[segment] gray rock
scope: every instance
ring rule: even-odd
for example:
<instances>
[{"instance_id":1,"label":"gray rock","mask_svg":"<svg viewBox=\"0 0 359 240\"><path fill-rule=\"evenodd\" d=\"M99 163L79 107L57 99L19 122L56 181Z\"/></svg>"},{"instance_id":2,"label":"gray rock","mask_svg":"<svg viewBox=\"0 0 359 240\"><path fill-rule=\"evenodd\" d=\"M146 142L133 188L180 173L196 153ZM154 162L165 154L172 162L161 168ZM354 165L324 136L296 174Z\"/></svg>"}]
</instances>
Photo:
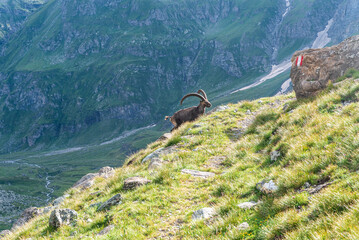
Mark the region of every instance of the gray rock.
<instances>
[{"instance_id":1,"label":"gray rock","mask_svg":"<svg viewBox=\"0 0 359 240\"><path fill-rule=\"evenodd\" d=\"M161 159L153 158L155 159L152 159L148 167L148 170L153 170L161 168L163 165L163 161L159 160Z\"/></svg>"},{"instance_id":2,"label":"gray rock","mask_svg":"<svg viewBox=\"0 0 359 240\"><path fill-rule=\"evenodd\" d=\"M209 172L203 172L195 170L185 169L184 168L181 172L184 174L189 174L195 177L207 178L215 176L215 173Z\"/></svg>"},{"instance_id":3,"label":"gray rock","mask_svg":"<svg viewBox=\"0 0 359 240\"><path fill-rule=\"evenodd\" d=\"M149 170L152 170L157 168L161 166L164 162L161 157L163 155L169 154L175 151L176 151L177 146L169 146L171 147L164 148L160 148L145 157L142 161L142 163L144 163L150 161L150 163L148 167Z\"/></svg>"},{"instance_id":4,"label":"gray rock","mask_svg":"<svg viewBox=\"0 0 359 240\"><path fill-rule=\"evenodd\" d=\"M54 200L52 204L54 206L59 206L71 195L66 194Z\"/></svg>"},{"instance_id":5,"label":"gray rock","mask_svg":"<svg viewBox=\"0 0 359 240\"><path fill-rule=\"evenodd\" d=\"M278 160L278 159L281 155L280 151L272 151L270 154L271 161L273 161L273 162Z\"/></svg>"},{"instance_id":6,"label":"gray rock","mask_svg":"<svg viewBox=\"0 0 359 240\"><path fill-rule=\"evenodd\" d=\"M253 201L250 202L245 202L237 205L238 207L242 209L247 209L245 210L250 209L251 209L258 205L259 204Z\"/></svg>"},{"instance_id":7,"label":"gray rock","mask_svg":"<svg viewBox=\"0 0 359 240\"><path fill-rule=\"evenodd\" d=\"M43 214L46 214L54 209L54 207L52 206L47 206L49 207L44 207L43 210Z\"/></svg>"},{"instance_id":8,"label":"gray rock","mask_svg":"<svg viewBox=\"0 0 359 240\"><path fill-rule=\"evenodd\" d=\"M122 196L119 194L117 194L115 195L101 205L97 210L98 211L102 211L107 209L113 206L121 204L122 200Z\"/></svg>"},{"instance_id":9,"label":"gray rock","mask_svg":"<svg viewBox=\"0 0 359 240\"><path fill-rule=\"evenodd\" d=\"M76 211L71 209L56 209L51 212L49 220L49 226L54 228L58 228L63 225L74 225L77 223L77 219L78 215Z\"/></svg>"},{"instance_id":10,"label":"gray rock","mask_svg":"<svg viewBox=\"0 0 359 240\"><path fill-rule=\"evenodd\" d=\"M244 222L240 224L237 228L239 230L245 230L249 228L250 227L248 223L246 222Z\"/></svg>"},{"instance_id":11,"label":"gray rock","mask_svg":"<svg viewBox=\"0 0 359 240\"><path fill-rule=\"evenodd\" d=\"M198 128L204 126L201 124L194 124L192 128Z\"/></svg>"},{"instance_id":12,"label":"gray rock","mask_svg":"<svg viewBox=\"0 0 359 240\"><path fill-rule=\"evenodd\" d=\"M99 236L106 235L107 234L115 228L115 226L114 225L110 225L106 227L97 234Z\"/></svg>"},{"instance_id":13,"label":"gray rock","mask_svg":"<svg viewBox=\"0 0 359 240\"><path fill-rule=\"evenodd\" d=\"M13 224L12 229L13 230L14 230L22 226L28 222L35 217L43 213L43 209L38 208L34 207L30 207L30 208L25 209L18 220Z\"/></svg>"},{"instance_id":14,"label":"gray rock","mask_svg":"<svg viewBox=\"0 0 359 240\"><path fill-rule=\"evenodd\" d=\"M278 190L278 186L272 181L274 180L270 180L269 182L262 181L256 184L256 188L259 190L263 193L268 194L276 192Z\"/></svg>"},{"instance_id":15,"label":"gray rock","mask_svg":"<svg viewBox=\"0 0 359 240\"><path fill-rule=\"evenodd\" d=\"M111 167L108 167L108 166L100 169L98 173L89 173L84 176L72 186L75 188L85 189L90 187L93 186L94 182L94 180L96 177L100 177L107 178L111 177L115 174L115 170Z\"/></svg>"},{"instance_id":16,"label":"gray rock","mask_svg":"<svg viewBox=\"0 0 359 240\"><path fill-rule=\"evenodd\" d=\"M247 110L246 113L247 115L251 115L253 113L249 110Z\"/></svg>"},{"instance_id":17,"label":"gray rock","mask_svg":"<svg viewBox=\"0 0 359 240\"><path fill-rule=\"evenodd\" d=\"M192 220L197 220L206 219L210 218L216 214L216 212L214 208L210 208L206 207L208 208L203 208L196 211L192 214Z\"/></svg>"},{"instance_id":18,"label":"gray rock","mask_svg":"<svg viewBox=\"0 0 359 240\"><path fill-rule=\"evenodd\" d=\"M310 187L311 186L310 183L306 182L304 184L304 188L306 189Z\"/></svg>"},{"instance_id":19,"label":"gray rock","mask_svg":"<svg viewBox=\"0 0 359 240\"><path fill-rule=\"evenodd\" d=\"M153 159L154 158L158 158L160 154L161 154L164 149L165 148L160 148L156 150L150 154L145 157L142 161L142 163L144 163L148 161Z\"/></svg>"},{"instance_id":20,"label":"gray rock","mask_svg":"<svg viewBox=\"0 0 359 240\"><path fill-rule=\"evenodd\" d=\"M128 190L136 188L140 186L145 185L152 182L152 181L145 178L139 177L129 177L131 178L127 178L124 182L123 190Z\"/></svg>"},{"instance_id":21,"label":"gray rock","mask_svg":"<svg viewBox=\"0 0 359 240\"><path fill-rule=\"evenodd\" d=\"M4 238L5 237L12 234L13 233L9 230L4 230L0 232L0 239Z\"/></svg>"}]
</instances>

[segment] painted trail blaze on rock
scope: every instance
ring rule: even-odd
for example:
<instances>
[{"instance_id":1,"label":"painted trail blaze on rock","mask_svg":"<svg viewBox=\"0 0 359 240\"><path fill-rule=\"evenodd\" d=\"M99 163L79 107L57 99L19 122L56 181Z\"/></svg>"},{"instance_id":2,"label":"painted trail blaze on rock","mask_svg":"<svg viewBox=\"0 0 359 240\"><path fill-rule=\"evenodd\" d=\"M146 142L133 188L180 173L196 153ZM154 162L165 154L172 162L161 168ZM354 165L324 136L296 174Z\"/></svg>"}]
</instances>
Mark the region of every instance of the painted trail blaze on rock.
<instances>
[{"instance_id":1,"label":"painted trail blaze on rock","mask_svg":"<svg viewBox=\"0 0 359 240\"><path fill-rule=\"evenodd\" d=\"M292 58L292 66L290 75L297 98L302 98L314 96L319 92L327 87L329 81L334 82L350 68L359 69L359 35L347 39L338 45L337 45L320 49L309 49L296 52Z\"/></svg>"},{"instance_id":2,"label":"painted trail blaze on rock","mask_svg":"<svg viewBox=\"0 0 359 240\"><path fill-rule=\"evenodd\" d=\"M303 62L304 56L301 55L297 57L296 60L296 66L298 67L302 66Z\"/></svg>"}]
</instances>

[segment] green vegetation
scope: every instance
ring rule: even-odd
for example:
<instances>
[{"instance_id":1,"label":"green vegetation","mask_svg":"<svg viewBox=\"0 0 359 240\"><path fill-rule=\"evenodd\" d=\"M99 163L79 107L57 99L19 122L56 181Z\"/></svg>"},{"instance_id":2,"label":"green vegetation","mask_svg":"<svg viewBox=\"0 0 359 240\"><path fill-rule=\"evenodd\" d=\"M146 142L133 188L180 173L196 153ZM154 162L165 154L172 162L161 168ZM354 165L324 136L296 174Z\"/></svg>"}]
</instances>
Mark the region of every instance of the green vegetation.
<instances>
[{"instance_id":1,"label":"green vegetation","mask_svg":"<svg viewBox=\"0 0 359 240\"><path fill-rule=\"evenodd\" d=\"M296 101L293 94L228 105L229 108L203 117L196 122L186 124L174 133L171 140L154 142L144 149L129 157L126 162L130 164L116 170L116 176L107 180L98 178L94 186L84 191L71 189L66 192L71 195L61 207L75 209L79 214L79 220L76 226L65 226L57 230L48 228L49 213L36 218L9 238L64 239L72 235L74 239L90 239L106 226L113 224L116 229L97 239L145 239L156 238L187 239L310 239L314 236L320 239L356 239L359 234L358 221L358 206L359 134L359 83L353 80L349 80L332 87L315 98L303 101ZM148 163L142 164L142 159L155 150L169 145L177 146L176 151L161 157L168 162L156 171L147 171ZM96 212L96 208L89 205L105 201L120 192L124 199L121 205L112 207L108 212ZM123 180L133 176L142 176L154 181L149 184L133 190L122 191ZM217 213L212 219L191 221L192 212L204 207L214 207ZM280 189L271 194L266 194L256 189L256 184L263 180L273 180ZM208 179L197 178L181 173L182 168L214 172L216 176ZM249 210L240 209L237 205L248 201L260 202L258 206ZM246 131L236 139L232 138L232 133L244 127L248 125ZM275 161L269 160L272 151L279 151L282 155ZM212 165L211 161L221 155L223 164ZM250 227L245 230L239 230L237 226L246 221ZM324 186L312 192L315 186ZM253 114L246 114L249 108ZM200 127L192 128L196 123ZM100 191L97 195L91 194Z\"/></svg>"},{"instance_id":2,"label":"green vegetation","mask_svg":"<svg viewBox=\"0 0 359 240\"><path fill-rule=\"evenodd\" d=\"M355 79L359 78L359 71L355 69L351 68L347 70L343 76L339 77L336 81L336 82L340 82L348 78L352 78Z\"/></svg>"}]
</instances>

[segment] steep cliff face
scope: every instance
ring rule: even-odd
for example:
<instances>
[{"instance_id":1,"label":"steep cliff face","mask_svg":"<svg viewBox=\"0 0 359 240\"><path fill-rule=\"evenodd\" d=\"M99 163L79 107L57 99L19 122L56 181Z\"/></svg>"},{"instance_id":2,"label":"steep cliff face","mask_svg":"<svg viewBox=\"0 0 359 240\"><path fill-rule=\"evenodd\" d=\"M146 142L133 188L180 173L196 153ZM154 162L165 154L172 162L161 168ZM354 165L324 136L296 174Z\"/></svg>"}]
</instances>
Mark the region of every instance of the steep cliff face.
<instances>
[{"instance_id":1,"label":"steep cliff face","mask_svg":"<svg viewBox=\"0 0 359 240\"><path fill-rule=\"evenodd\" d=\"M1 152L35 146L40 143L53 143L55 139L63 143L92 129L98 139L112 133L150 124L176 110L180 97L186 92L203 88L212 96L223 90L247 85L250 80L269 71L273 65L288 57L295 51L311 44L319 31L323 30L335 13L339 0L302 1L262 0L257 2L233 0L213 0L202 2L191 0L176 1L108 0L85 1L51 0L29 19L26 25L5 47L4 56L0 60L0 99L3 110L0 117ZM75 141L82 144L90 139Z\"/></svg>"}]
</instances>

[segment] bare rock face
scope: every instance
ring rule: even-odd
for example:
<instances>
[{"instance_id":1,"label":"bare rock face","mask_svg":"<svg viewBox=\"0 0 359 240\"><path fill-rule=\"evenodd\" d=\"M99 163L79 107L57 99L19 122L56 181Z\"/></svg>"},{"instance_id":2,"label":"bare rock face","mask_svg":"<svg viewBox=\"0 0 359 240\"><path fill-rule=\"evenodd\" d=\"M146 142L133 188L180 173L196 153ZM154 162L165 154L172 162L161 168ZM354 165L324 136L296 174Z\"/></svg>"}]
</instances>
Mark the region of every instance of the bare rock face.
<instances>
[{"instance_id":1,"label":"bare rock face","mask_svg":"<svg viewBox=\"0 0 359 240\"><path fill-rule=\"evenodd\" d=\"M359 35L347 39L338 45L320 49L310 49L296 52L292 58L292 66L290 75L297 98L303 98L313 96L325 88L326 88L329 81L334 83L338 77L343 76L347 69L352 68L359 69ZM297 58L303 56L302 65L298 64Z\"/></svg>"},{"instance_id":2,"label":"bare rock face","mask_svg":"<svg viewBox=\"0 0 359 240\"><path fill-rule=\"evenodd\" d=\"M151 183L151 180L145 179L147 178L137 177L129 177L131 178L127 178L124 182L123 190L128 190L133 189L146 184Z\"/></svg>"},{"instance_id":3,"label":"bare rock face","mask_svg":"<svg viewBox=\"0 0 359 240\"><path fill-rule=\"evenodd\" d=\"M62 225L72 225L76 224L78 215L76 211L71 209L57 209L52 211L50 216L49 223L50 227L58 228Z\"/></svg>"},{"instance_id":4,"label":"bare rock face","mask_svg":"<svg viewBox=\"0 0 359 240\"><path fill-rule=\"evenodd\" d=\"M42 214L43 210L35 207L31 207L24 210L19 219L13 224L12 229L16 229L19 227L20 227L28 222L35 217L41 214Z\"/></svg>"}]
</instances>

